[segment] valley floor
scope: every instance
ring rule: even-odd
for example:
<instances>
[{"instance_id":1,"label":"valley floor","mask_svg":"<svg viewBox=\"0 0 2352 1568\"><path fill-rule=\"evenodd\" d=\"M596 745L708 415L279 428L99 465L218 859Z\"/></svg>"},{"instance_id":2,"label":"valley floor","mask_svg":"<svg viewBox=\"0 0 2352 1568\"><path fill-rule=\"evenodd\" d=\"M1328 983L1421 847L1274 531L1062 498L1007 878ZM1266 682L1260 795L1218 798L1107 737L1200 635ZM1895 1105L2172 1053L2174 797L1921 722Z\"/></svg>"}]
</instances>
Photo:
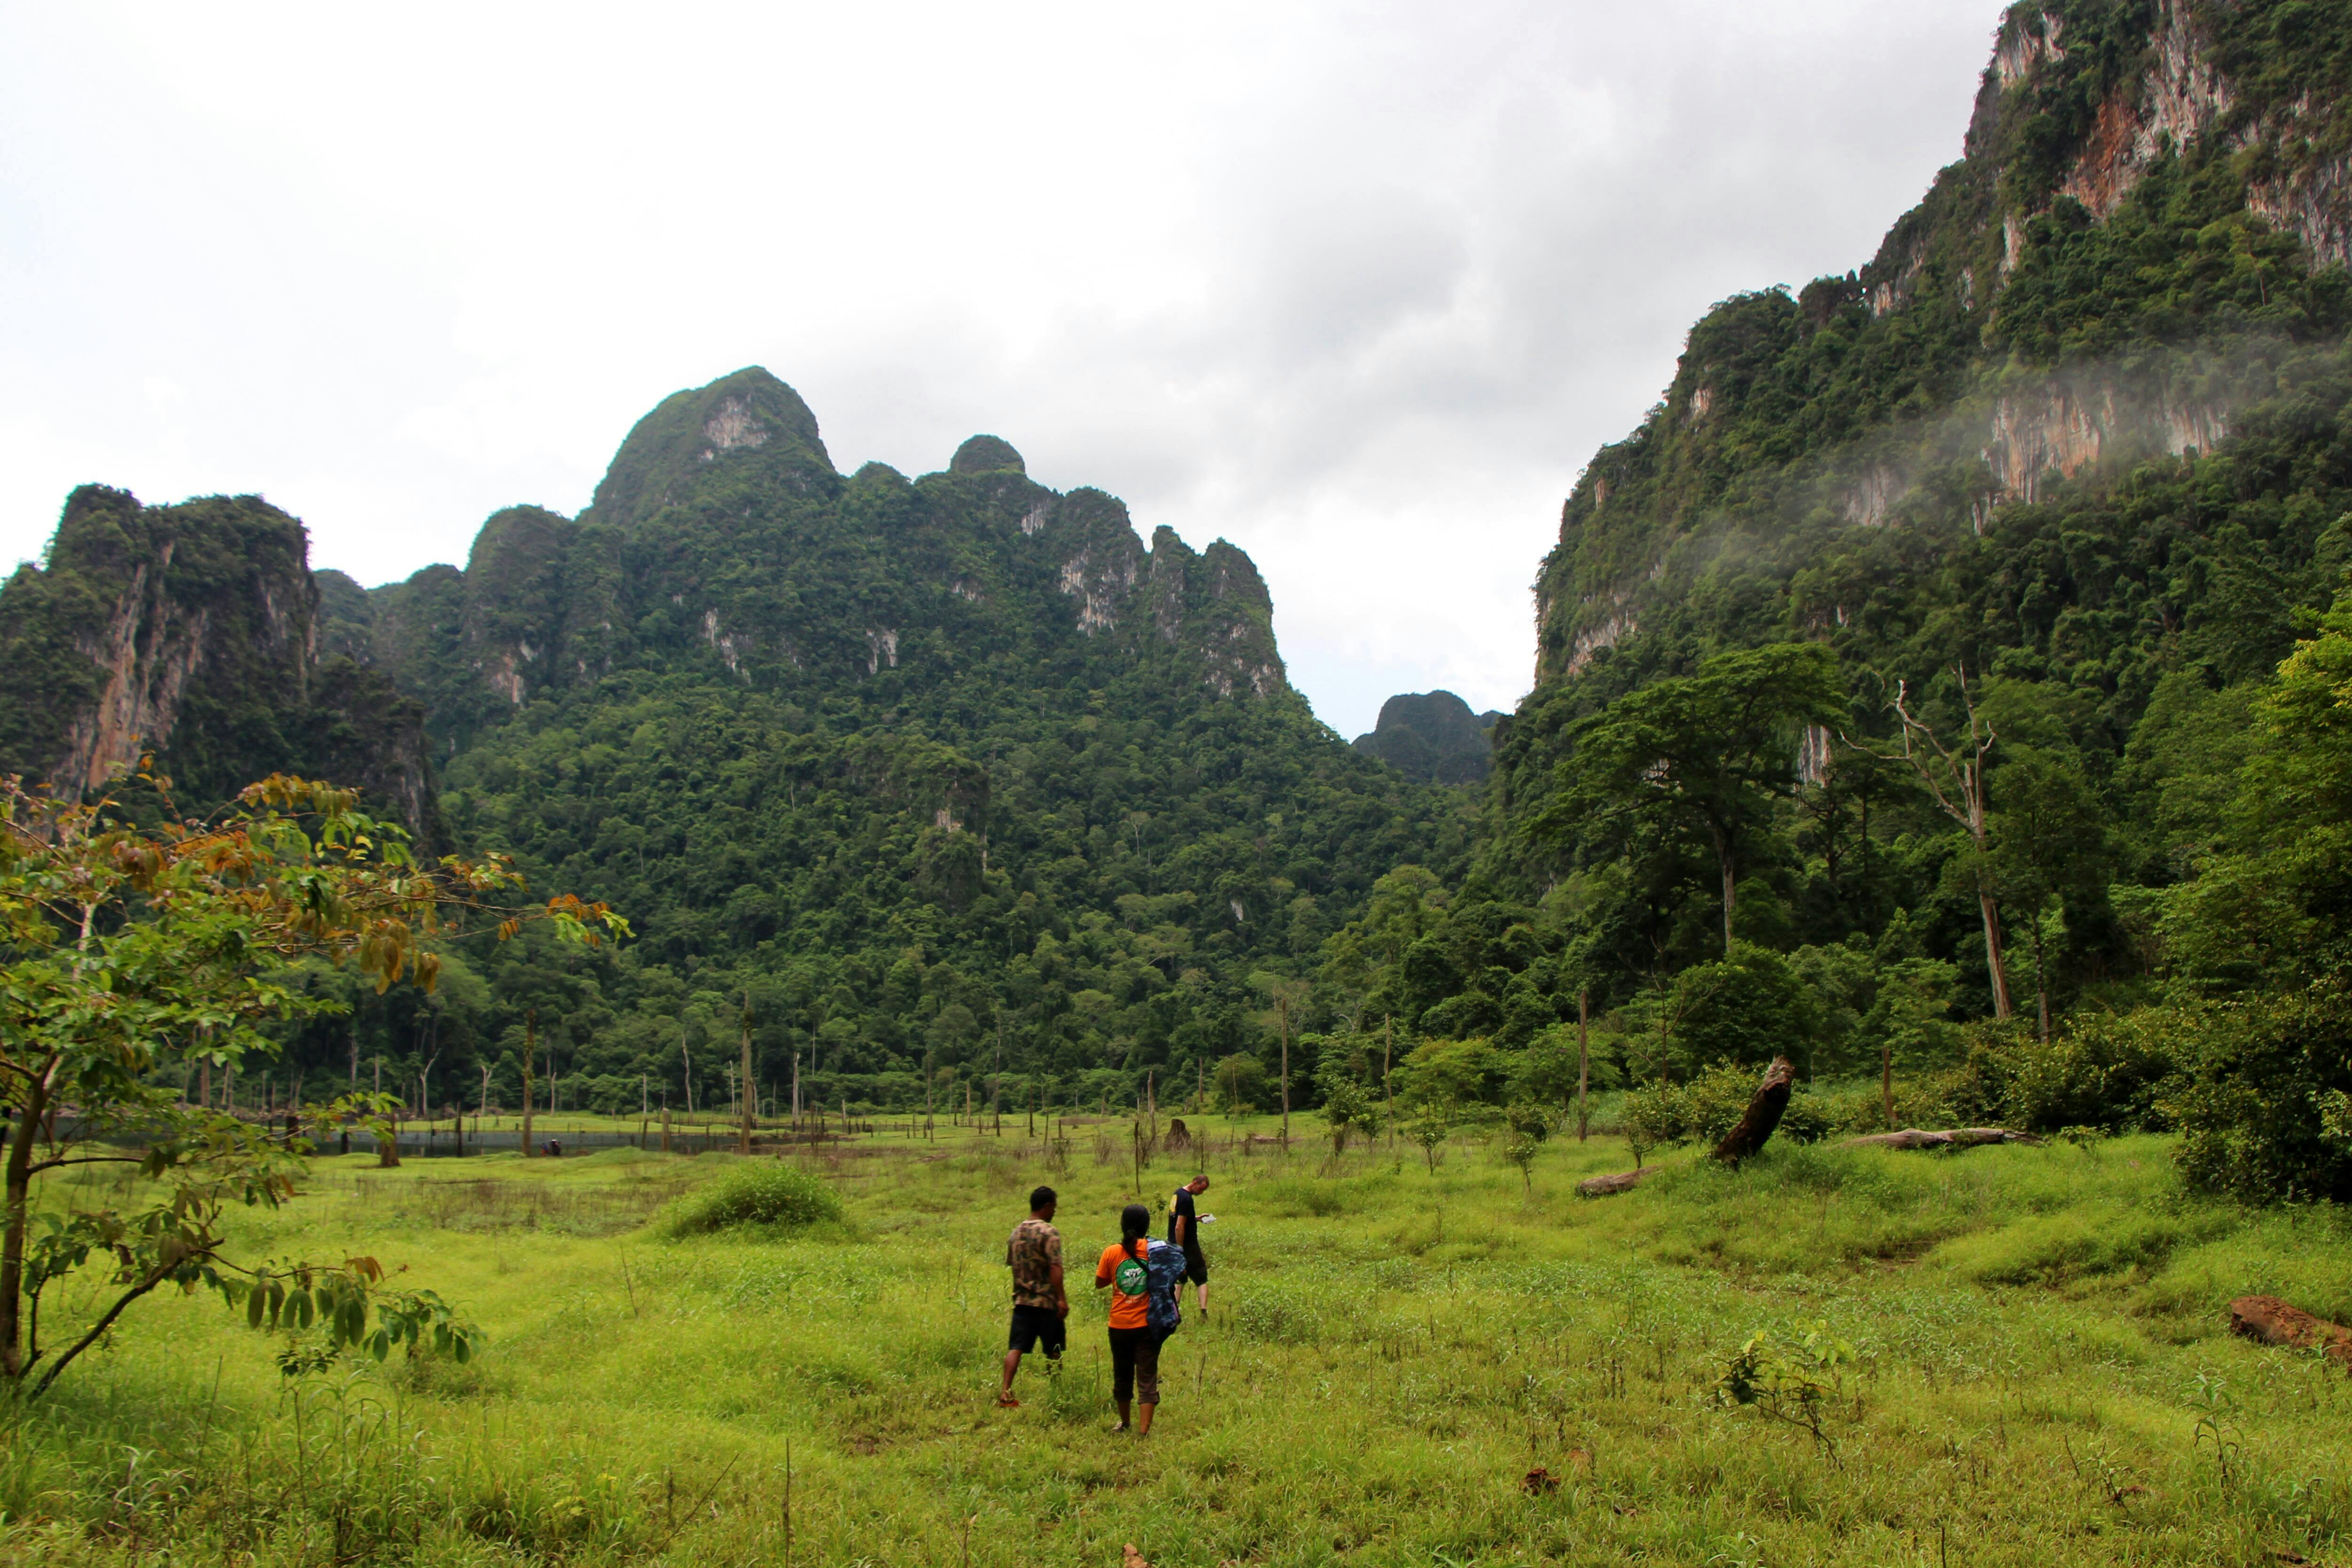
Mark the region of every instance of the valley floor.
<instances>
[{"instance_id":1,"label":"valley floor","mask_svg":"<svg viewBox=\"0 0 2352 1568\"><path fill-rule=\"evenodd\" d=\"M150 1301L46 1400L0 1428L0 1562L1118 1564L1128 1542L1153 1564L1850 1563L2259 1563L2342 1561L2352 1523L2352 1387L2339 1367L2227 1335L2231 1297L2273 1292L2337 1321L2352 1316L2352 1226L2331 1209L2248 1214L2185 1198L2161 1139L1936 1154L1779 1147L1738 1174L1669 1154L1670 1172L1620 1198L1578 1199L1576 1179L1628 1164L1622 1142L1555 1142L1523 1183L1496 1146L1455 1142L1430 1171L1418 1148L1242 1150L1213 1118L1212 1315L1189 1319L1165 1352L1160 1426L1147 1442L1109 1436L1104 1321L1090 1269L1137 1185L1125 1123L1077 1128L1060 1154L1009 1118L1002 1139L960 1128L931 1143L886 1134L803 1157L839 1184L850 1218L823 1234L670 1241L653 1222L662 1204L733 1159L610 1152L567 1161L320 1159L307 1195L241 1226L253 1256L374 1256L478 1319L491 1347L470 1365L399 1358L282 1377L272 1342L207 1298ZM1003 1243L1039 1180L1059 1186L1074 1306L1065 1367L1024 1366L1018 1411L992 1407L1009 1300ZM1164 1155L1142 1174L1154 1207L1189 1170Z\"/></svg>"}]
</instances>

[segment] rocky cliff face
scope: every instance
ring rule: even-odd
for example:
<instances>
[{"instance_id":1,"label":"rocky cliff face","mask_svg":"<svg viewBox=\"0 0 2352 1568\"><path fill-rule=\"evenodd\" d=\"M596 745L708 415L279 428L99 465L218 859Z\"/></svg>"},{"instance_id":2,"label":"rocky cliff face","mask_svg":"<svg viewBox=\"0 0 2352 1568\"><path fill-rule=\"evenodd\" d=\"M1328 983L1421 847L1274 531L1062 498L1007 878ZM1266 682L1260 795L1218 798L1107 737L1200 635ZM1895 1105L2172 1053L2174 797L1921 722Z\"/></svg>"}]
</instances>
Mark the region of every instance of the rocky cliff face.
<instances>
[{"instance_id":1,"label":"rocky cliff face","mask_svg":"<svg viewBox=\"0 0 2352 1568\"><path fill-rule=\"evenodd\" d=\"M433 844L439 826L418 708L346 658L321 659L323 594L308 571L302 525L257 498L209 498L175 506L145 507L126 492L88 486L69 498L45 564L21 567L0 595L0 767L77 794L98 789L152 752L190 805L216 800L270 771L300 771L359 784ZM347 579L338 600L348 610L355 599Z\"/></svg>"},{"instance_id":2,"label":"rocky cliff face","mask_svg":"<svg viewBox=\"0 0 2352 1568\"><path fill-rule=\"evenodd\" d=\"M1661 408L1632 438L1600 452L1563 508L1561 535L1538 582L1538 684L1578 677L1656 622L1655 605L1686 601L1730 529L1788 550L1801 532L1961 526L1981 537L2004 508L2039 503L2067 484L2104 482L2148 458L2210 451L2235 432L2242 410L2275 394L2298 352L2341 333L2344 265L2352 256L2352 131L2339 47L2304 7L2180 0L2054 0L2006 13L1958 161L1890 231L1870 265L1789 296L1777 292L1727 300L1696 327ZM1830 589L1790 616L1791 629L1840 625L1842 596Z\"/></svg>"}]
</instances>

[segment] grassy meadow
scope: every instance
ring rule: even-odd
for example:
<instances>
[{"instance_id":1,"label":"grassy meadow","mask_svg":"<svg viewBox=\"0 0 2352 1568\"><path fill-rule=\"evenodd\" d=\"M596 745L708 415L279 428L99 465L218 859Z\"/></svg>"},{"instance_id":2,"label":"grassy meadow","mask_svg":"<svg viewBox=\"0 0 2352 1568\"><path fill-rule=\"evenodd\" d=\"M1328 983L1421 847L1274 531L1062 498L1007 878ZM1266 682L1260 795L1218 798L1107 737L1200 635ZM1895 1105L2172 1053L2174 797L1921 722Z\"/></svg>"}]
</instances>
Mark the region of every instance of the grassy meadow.
<instances>
[{"instance_id":1,"label":"grassy meadow","mask_svg":"<svg viewBox=\"0 0 2352 1568\"><path fill-rule=\"evenodd\" d=\"M1646 1563L1714 1564L2256 1563L2352 1561L2352 1389L2340 1368L2228 1336L2226 1302L2257 1290L2352 1320L2352 1231L2332 1209L2243 1212L2184 1197L2161 1138L1930 1154L1780 1146L1736 1174L1672 1153L1667 1173L1618 1198L1580 1200L1575 1180L1629 1163L1622 1142L1558 1140L1535 1163L1531 1193L1496 1144L1456 1140L1430 1170L1420 1149L1235 1146L1251 1125L1213 1121L1211 1316L1192 1313L1163 1354L1160 1424L1145 1442L1109 1435L1109 1364L1091 1266L1137 1184L1126 1123L1076 1127L1060 1151L1009 1118L1002 1139L959 1128L929 1143L886 1133L801 1157L843 1194L845 1220L797 1234L669 1237L663 1208L737 1161L615 1151L561 1161L320 1158L303 1197L241 1222L250 1256L375 1258L460 1306L491 1338L471 1363L398 1356L283 1374L277 1358L299 1342L247 1329L210 1298L149 1300L37 1405L0 1412L0 1561L15 1563L1118 1563L1129 1542L1154 1564ZM1038 1180L1058 1186L1074 1304L1066 1364L1025 1363L1017 1412L992 1407L1009 1298L1002 1246ZM1193 1162L1161 1156L1143 1175L1154 1205Z\"/></svg>"}]
</instances>

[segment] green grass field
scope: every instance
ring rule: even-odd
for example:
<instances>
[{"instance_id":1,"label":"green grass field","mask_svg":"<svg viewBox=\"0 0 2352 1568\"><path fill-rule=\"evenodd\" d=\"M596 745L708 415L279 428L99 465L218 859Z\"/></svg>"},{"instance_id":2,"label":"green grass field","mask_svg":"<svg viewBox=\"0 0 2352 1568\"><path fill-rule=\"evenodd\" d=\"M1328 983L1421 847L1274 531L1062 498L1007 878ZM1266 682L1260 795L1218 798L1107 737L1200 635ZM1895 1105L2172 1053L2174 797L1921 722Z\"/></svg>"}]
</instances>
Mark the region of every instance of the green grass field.
<instances>
[{"instance_id":1,"label":"green grass field","mask_svg":"<svg viewBox=\"0 0 2352 1568\"><path fill-rule=\"evenodd\" d=\"M566 1161L320 1159L307 1195L241 1227L252 1256L373 1256L460 1305L491 1337L474 1363L402 1359L282 1376L279 1342L202 1298L139 1306L111 1345L0 1430L0 1557L13 1563L1118 1563L1128 1542L1160 1567L1231 1563L2259 1563L2342 1561L2352 1520L2352 1391L2340 1369L2226 1334L2229 1299L2272 1292L2338 1321L2352 1317L2352 1235L2333 1210L2242 1212L2185 1198L2159 1138L1928 1154L1781 1146L1736 1174L1671 1153L1669 1173L1619 1198L1579 1200L1576 1179L1628 1164L1622 1142L1556 1142L1536 1163L1532 1195L1496 1146L1455 1142L1432 1173L1417 1148L1241 1153L1214 1120L1212 1308L1168 1345L1159 1426L1148 1442L1110 1436L1104 1314L1089 1268L1136 1186L1125 1123L1076 1129L1060 1162L1008 1118L1005 1136L877 1137L804 1158L844 1194L846 1221L811 1233L667 1239L661 1207L733 1162L615 1152ZM1057 1377L1032 1357L1013 1413L992 1405L1009 1300L1002 1243L1040 1179L1056 1184L1073 1281L1070 1354ZM1154 1203L1189 1170L1163 1156L1144 1175Z\"/></svg>"}]
</instances>

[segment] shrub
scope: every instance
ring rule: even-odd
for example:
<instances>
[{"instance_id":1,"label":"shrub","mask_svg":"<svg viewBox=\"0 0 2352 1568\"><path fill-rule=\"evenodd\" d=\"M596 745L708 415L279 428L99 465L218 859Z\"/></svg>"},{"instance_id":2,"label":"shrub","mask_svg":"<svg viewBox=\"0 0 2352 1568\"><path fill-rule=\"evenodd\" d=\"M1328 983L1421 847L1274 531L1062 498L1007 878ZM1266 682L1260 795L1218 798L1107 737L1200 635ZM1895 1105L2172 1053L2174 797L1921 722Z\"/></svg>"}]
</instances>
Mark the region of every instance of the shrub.
<instances>
[{"instance_id":1,"label":"shrub","mask_svg":"<svg viewBox=\"0 0 2352 1568\"><path fill-rule=\"evenodd\" d=\"M1895 1126L1937 1129L1977 1122L1985 1119L1975 1102L1973 1082L1964 1071L1957 1069L1936 1072L1897 1072L1895 1079ZM1823 1124L1820 1136L1847 1136L1887 1131L1881 1085L1874 1077L1805 1097Z\"/></svg>"},{"instance_id":2,"label":"shrub","mask_svg":"<svg viewBox=\"0 0 2352 1568\"><path fill-rule=\"evenodd\" d=\"M2352 1007L2337 994L2315 991L2199 1009L2193 1029L2182 1032L2195 1051L2162 1107L2183 1134L2176 1157L2190 1186L2252 1204L2291 1199L2352 1199L2352 1141L2338 1135L2342 1121L2328 1114L2352 1089Z\"/></svg>"},{"instance_id":3,"label":"shrub","mask_svg":"<svg viewBox=\"0 0 2352 1568\"><path fill-rule=\"evenodd\" d=\"M1644 1158L1643 1151L1681 1141L1689 1135L1690 1119L1686 1087L1669 1083L1655 1083L1626 1091L1620 1101L1618 1120L1622 1131L1634 1148L1637 1163Z\"/></svg>"},{"instance_id":4,"label":"shrub","mask_svg":"<svg viewBox=\"0 0 2352 1568\"><path fill-rule=\"evenodd\" d=\"M1467 1107L1494 1102L1500 1098L1509 1063L1484 1039L1430 1041L1418 1047L1397 1064L1394 1073L1397 1098L1414 1106L1433 1103Z\"/></svg>"},{"instance_id":5,"label":"shrub","mask_svg":"<svg viewBox=\"0 0 2352 1568\"><path fill-rule=\"evenodd\" d=\"M1736 1125L1754 1098L1760 1077L1759 1069L1722 1061L1694 1078L1685 1091L1688 1118L1688 1134L1710 1145L1718 1142Z\"/></svg>"},{"instance_id":6,"label":"shrub","mask_svg":"<svg viewBox=\"0 0 2352 1568\"><path fill-rule=\"evenodd\" d=\"M774 1162L755 1162L730 1171L674 1205L666 1223L670 1234L680 1236L704 1234L746 1225L793 1229L842 1217L839 1196L819 1178L794 1166Z\"/></svg>"},{"instance_id":7,"label":"shrub","mask_svg":"<svg viewBox=\"0 0 2352 1568\"><path fill-rule=\"evenodd\" d=\"M1698 1139L1710 1143L1719 1141L1738 1121L1754 1096L1759 1075L1751 1068L1722 1061L1683 1084L1654 1083L1624 1094L1620 1117L1645 1147Z\"/></svg>"},{"instance_id":8,"label":"shrub","mask_svg":"<svg viewBox=\"0 0 2352 1568\"><path fill-rule=\"evenodd\" d=\"M1800 1087L1792 1092L1776 1132L1776 1137L1799 1144L1818 1142L1837 1130L1828 1108L1821 1098Z\"/></svg>"},{"instance_id":9,"label":"shrub","mask_svg":"<svg viewBox=\"0 0 2352 1568\"><path fill-rule=\"evenodd\" d=\"M2021 1026L1977 1025L1970 1031L1963 1098L1973 1116L2045 1133L2069 1127L2096 1127L2111 1132L2165 1130L2164 1100L2175 1089L2185 1063L2196 1055L2195 1037L2210 1025L2201 1008L2142 1008L2127 1014L2079 1016L2064 1036L2045 1044Z\"/></svg>"},{"instance_id":10,"label":"shrub","mask_svg":"<svg viewBox=\"0 0 2352 1568\"><path fill-rule=\"evenodd\" d=\"M1578 1086L1579 1054L1574 1024L1561 1024L1539 1033L1524 1048L1505 1058L1508 1064L1507 1099L1559 1105L1572 1104ZM1596 1027L1590 1032L1587 1058L1591 1090L1599 1093L1619 1087L1620 1076L1612 1059L1623 1049L1614 1037Z\"/></svg>"}]
</instances>

